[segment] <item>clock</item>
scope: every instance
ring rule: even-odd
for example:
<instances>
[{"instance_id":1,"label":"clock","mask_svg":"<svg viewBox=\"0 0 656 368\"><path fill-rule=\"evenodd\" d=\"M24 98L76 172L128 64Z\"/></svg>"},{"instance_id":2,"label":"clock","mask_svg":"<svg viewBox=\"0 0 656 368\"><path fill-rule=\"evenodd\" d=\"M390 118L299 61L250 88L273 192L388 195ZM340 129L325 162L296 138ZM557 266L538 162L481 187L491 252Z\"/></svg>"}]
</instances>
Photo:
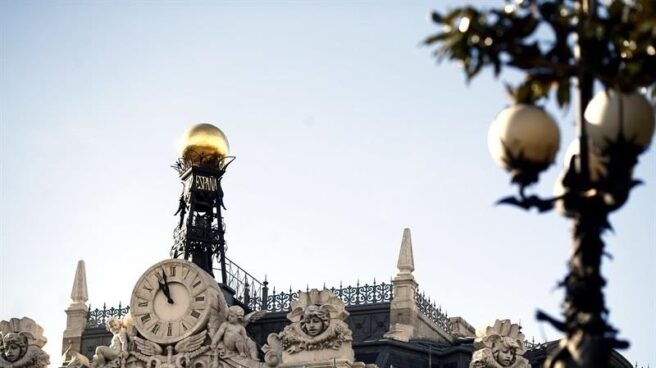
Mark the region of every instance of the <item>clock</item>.
<instances>
[{"instance_id":1,"label":"clock","mask_svg":"<svg viewBox=\"0 0 656 368\"><path fill-rule=\"evenodd\" d=\"M141 335L147 339L162 344L171 344L190 336L205 327L212 311L214 302L220 293L217 282L207 273L196 265L188 261L179 259L168 259L152 266L139 278L133 290L130 304L130 308L135 326Z\"/></svg>"}]
</instances>

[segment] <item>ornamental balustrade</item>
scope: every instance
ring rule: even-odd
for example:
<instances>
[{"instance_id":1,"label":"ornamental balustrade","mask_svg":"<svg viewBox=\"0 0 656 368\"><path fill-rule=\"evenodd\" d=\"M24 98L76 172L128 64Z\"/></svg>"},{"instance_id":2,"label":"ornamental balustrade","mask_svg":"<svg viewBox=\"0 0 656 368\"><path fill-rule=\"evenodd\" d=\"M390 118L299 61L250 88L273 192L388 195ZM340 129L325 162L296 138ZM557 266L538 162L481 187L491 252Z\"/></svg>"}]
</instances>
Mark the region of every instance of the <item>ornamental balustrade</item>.
<instances>
[{"instance_id":1,"label":"ornamental balustrade","mask_svg":"<svg viewBox=\"0 0 656 368\"><path fill-rule=\"evenodd\" d=\"M270 312L281 312L290 310L291 303L298 299L301 290L293 291L290 287L289 291L277 292L275 287L270 296L268 292L268 282L261 283L251 275L226 258L226 264L231 265L230 280L229 286L236 291L235 297L241 302L252 310L266 310ZM346 306L366 305L391 302L393 295L393 288L391 283L377 283L375 279L372 284L360 285L359 280L354 287L350 285L330 288L331 292L341 299ZM440 306L438 306L422 293L416 292L415 301L419 311L446 332L452 332L447 313L443 312ZM103 327L110 317L121 318L129 312L129 306L124 307L119 303L118 308L112 307L108 308L104 303L102 308L93 309L89 306L87 328ZM531 349L540 345L527 342L527 348Z\"/></svg>"},{"instance_id":2,"label":"ornamental balustrade","mask_svg":"<svg viewBox=\"0 0 656 368\"><path fill-rule=\"evenodd\" d=\"M279 312L289 310L292 301L297 300L301 290L294 291L290 288L287 292L276 292L275 287L270 294L267 280L261 282L230 259L226 257L226 262L227 286L235 291L234 298L252 310L266 310L270 312ZM341 282L339 288L334 287L329 289L348 306L372 304L390 302L392 298L392 283L377 283L375 279L372 284L360 285L359 281L353 286L344 287Z\"/></svg>"},{"instance_id":3,"label":"ornamental balustrade","mask_svg":"<svg viewBox=\"0 0 656 368\"><path fill-rule=\"evenodd\" d=\"M441 306L439 306L434 302L430 300L430 297L426 297L424 293L417 290L415 294L415 302L418 309L423 315L433 322L440 328L444 331L450 334L452 333L452 327L447 315L446 311L442 312Z\"/></svg>"},{"instance_id":4,"label":"ornamental balustrade","mask_svg":"<svg viewBox=\"0 0 656 368\"><path fill-rule=\"evenodd\" d=\"M270 312L280 312L289 311L292 302L298 299L299 293L303 290L294 291L290 288L287 292L276 292L275 287L270 295L267 281L261 283L256 279L232 262L225 262L237 267L231 269L229 280L234 283L228 285L236 291L235 298L252 310L266 310ZM338 288L333 287L328 289L343 301L346 306L367 305L392 302L393 290L391 283L377 283L375 279L373 283L361 285L359 281L353 286L343 286L341 282ZM120 302L118 308L108 307L104 303L102 309L89 309L88 316L87 328L103 327L108 319L112 317L121 318L129 312L129 306L122 307ZM310 291L308 286L305 291Z\"/></svg>"},{"instance_id":5,"label":"ornamental balustrade","mask_svg":"<svg viewBox=\"0 0 656 368\"><path fill-rule=\"evenodd\" d=\"M108 308L104 302L102 309L97 308L92 310L90 305L88 311L87 324L86 328L90 328L105 327L107 320L113 317L121 318L128 314L129 310L130 310L129 306L122 307L120 302L117 308L112 307Z\"/></svg>"},{"instance_id":6,"label":"ornamental balustrade","mask_svg":"<svg viewBox=\"0 0 656 368\"><path fill-rule=\"evenodd\" d=\"M334 294L342 300L346 306L366 305L391 302L393 295L393 289L391 283L377 283L374 278L373 284L360 285L359 280L354 287L351 285L344 287L341 282L338 288L333 287L328 289ZM267 291L260 297L251 298L249 306L253 309L259 309L266 310L270 312L280 312L290 310L291 303L297 299L302 290L294 291L290 288L288 292L276 292L274 287L272 294L268 296L268 288L265 284L263 290ZM307 287L305 292L309 292L309 287Z\"/></svg>"},{"instance_id":7,"label":"ornamental balustrade","mask_svg":"<svg viewBox=\"0 0 656 368\"><path fill-rule=\"evenodd\" d=\"M262 283L233 262L226 258L226 265L229 277L228 286L235 291L235 298L252 310L265 310L269 312L280 312L289 311L293 301L297 300L302 290L277 292L275 287L270 295L267 280ZM367 305L392 302L393 296L393 287L391 283L377 283L375 279L373 283L361 285L359 281L353 286L344 286L341 282L338 288L333 287L328 289L343 301L346 306ZM415 295L415 300L418 310L425 316L448 334L452 332L447 313L442 311L440 306L418 291ZM103 327L110 317L121 318L129 312L129 306L122 307L120 302L118 308L112 307L108 308L104 303L102 309L98 308L92 310L89 306L87 328ZM531 343L527 342L527 349L537 348L540 344ZM308 286L305 291L310 291Z\"/></svg>"}]
</instances>

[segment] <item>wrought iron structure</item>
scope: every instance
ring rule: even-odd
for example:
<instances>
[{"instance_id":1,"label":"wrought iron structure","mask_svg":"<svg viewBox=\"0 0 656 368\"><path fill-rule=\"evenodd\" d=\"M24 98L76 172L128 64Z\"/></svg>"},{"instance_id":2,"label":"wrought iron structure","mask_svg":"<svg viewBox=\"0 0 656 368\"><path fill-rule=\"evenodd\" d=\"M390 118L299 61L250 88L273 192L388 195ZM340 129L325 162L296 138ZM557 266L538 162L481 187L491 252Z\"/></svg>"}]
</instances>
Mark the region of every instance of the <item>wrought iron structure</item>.
<instances>
[{"instance_id":1,"label":"wrought iron structure","mask_svg":"<svg viewBox=\"0 0 656 368\"><path fill-rule=\"evenodd\" d=\"M423 291L421 294L418 289L415 295L415 302L417 307L420 312L444 331L450 334L452 333L452 327L446 312L442 312L442 308L435 303L436 302L430 300L430 297L426 297Z\"/></svg>"},{"instance_id":2,"label":"wrought iron structure","mask_svg":"<svg viewBox=\"0 0 656 368\"><path fill-rule=\"evenodd\" d=\"M548 342L536 342L535 339L531 339L533 340L525 340L524 343L526 350L533 351L542 351L546 350L549 344Z\"/></svg>"},{"instance_id":3,"label":"wrought iron structure","mask_svg":"<svg viewBox=\"0 0 656 368\"><path fill-rule=\"evenodd\" d=\"M393 294L393 289L391 283L377 283L375 279L372 284L368 284L360 285L359 281L353 286L348 286L344 287L341 283L338 288L333 287L329 290L342 300L346 306L367 305L392 302ZM280 312L290 310L291 303L298 299L301 290L294 291L290 288L288 292L276 292L274 287L272 294L268 295L268 287L265 281L262 297L261 299L255 298L251 300L251 305L253 309L264 309L270 312Z\"/></svg>"},{"instance_id":4,"label":"wrought iron structure","mask_svg":"<svg viewBox=\"0 0 656 368\"><path fill-rule=\"evenodd\" d=\"M213 269L218 270L223 274L224 270L227 278L224 284L235 291L234 297L252 310L259 310L264 290L264 286L268 284L265 279L264 284L227 257L225 257L225 262L219 262L219 266L225 265L225 269L218 267Z\"/></svg>"},{"instance_id":5,"label":"wrought iron structure","mask_svg":"<svg viewBox=\"0 0 656 368\"><path fill-rule=\"evenodd\" d=\"M104 304L102 309L97 308L92 310L90 305L87 316L87 324L86 328L90 328L105 327L106 322L111 318L121 318L128 314L130 310L129 306L122 307L120 302L117 308L113 307L107 308L106 304Z\"/></svg>"},{"instance_id":6,"label":"wrought iron structure","mask_svg":"<svg viewBox=\"0 0 656 368\"><path fill-rule=\"evenodd\" d=\"M212 155L205 157L201 155L193 160L179 159L173 167L178 172L183 185L183 190L179 200L179 205L176 215L180 215L180 221L173 234L174 244L171 250L171 256L175 258L182 256L186 259L190 260L214 277L213 270L213 258L218 257L221 271L221 283L226 284L228 280L225 261L226 242L224 237L225 229L222 212L225 208L223 200L224 193L221 187L221 181L229 164L233 161L235 157L217 157Z\"/></svg>"}]
</instances>

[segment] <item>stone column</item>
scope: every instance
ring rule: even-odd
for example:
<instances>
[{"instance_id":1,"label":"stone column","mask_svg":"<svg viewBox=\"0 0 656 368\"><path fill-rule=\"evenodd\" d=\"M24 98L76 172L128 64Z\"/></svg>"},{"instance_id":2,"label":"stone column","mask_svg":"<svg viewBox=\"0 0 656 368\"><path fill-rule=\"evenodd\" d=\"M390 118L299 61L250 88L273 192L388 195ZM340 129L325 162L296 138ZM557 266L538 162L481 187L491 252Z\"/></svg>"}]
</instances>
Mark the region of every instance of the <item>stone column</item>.
<instances>
[{"instance_id":1,"label":"stone column","mask_svg":"<svg viewBox=\"0 0 656 368\"><path fill-rule=\"evenodd\" d=\"M415 334L415 325L418 318L417 315L418 311L415 300L418 285L413 275L414 265L410 228L404 228L402 241L397 264L398 272L396 276L392 281L393 289L393 297L390 310L390 330L384 337L401 341L409 341Z\"/></svg>"},{"instance_id":2,"label":"stone column","mask_svg":"<svg viewBox=\"0 0 656 368\"><path fill-rule=\"evenodd\" d=\"M85 264L83 260L78 261L71 296L71 303L66 311L67 317L66 328L63 334L62 353L68 352L65 357L66 363L72 357L73 353L80 352L81 346L81 341L82 333L86 327L88 314L88 306L86 303L88 300L88 295L85 268Z\"/></svg>"}]
</instances>

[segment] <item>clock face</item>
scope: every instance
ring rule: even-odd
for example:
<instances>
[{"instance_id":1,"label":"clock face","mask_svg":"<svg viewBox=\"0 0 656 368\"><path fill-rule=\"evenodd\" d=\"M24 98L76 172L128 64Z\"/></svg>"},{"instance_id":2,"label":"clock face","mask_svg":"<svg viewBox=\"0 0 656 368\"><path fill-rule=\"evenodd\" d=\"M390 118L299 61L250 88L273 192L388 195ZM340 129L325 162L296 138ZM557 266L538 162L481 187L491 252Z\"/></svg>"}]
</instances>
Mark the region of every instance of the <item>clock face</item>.
<instances>
[{"instance_id":1,"label":"clock face","mask_svg":"<svg viewBox=\"0 0 656 368\"><path fill-rule=\"evenodd\" d=\"M211 308L210 301L216 291L216 283L207 273L191 262L178 259L170 259L158 263L151 267L140 277L133 290L130 306L136 329L147 339L161 344L173 343L191 335L204 327L208 319Z\"/></svg>"}]
</instances>

